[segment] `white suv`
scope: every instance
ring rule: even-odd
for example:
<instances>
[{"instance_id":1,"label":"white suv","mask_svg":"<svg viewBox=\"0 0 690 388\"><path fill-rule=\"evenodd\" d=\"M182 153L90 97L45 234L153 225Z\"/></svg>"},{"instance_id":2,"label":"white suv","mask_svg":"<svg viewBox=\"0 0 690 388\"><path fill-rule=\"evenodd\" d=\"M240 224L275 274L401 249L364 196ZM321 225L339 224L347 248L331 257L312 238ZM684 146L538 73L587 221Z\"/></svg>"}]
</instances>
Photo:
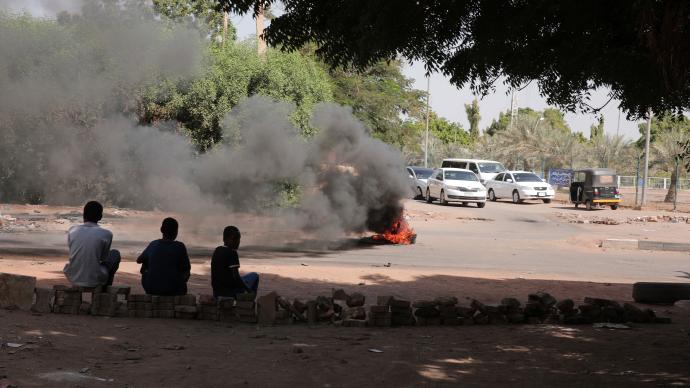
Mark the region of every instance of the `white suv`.
<instances>
[{"instance_id":1,"label":"white suv","mask_svg":"<svg viewBox=\"0 0 690 388\"><path fill-rule=\"evenodd\" d=\"M427 203L431 203L434 199L438 199L442 205L446 205L450 202L459 202L466 206L469 203L476 203L478 208L484 208L486 201L486 189L480 182L476 174L468 170L453 168L442 168L434 171L427 181L427 187L425 197Z\"/></svg>"},{"instance_id":2,"label":"white suv","mask_svg":"<svg viewBox=\"0 0 690 388\"><path fill-rule=\"evenodd\" d=\"M440 168L453 168L466 169L472 171L479 177L481 182L483 183L494 178L499 173L506 171L506 168L500 163L496 161L476 159L459 159L452 158L448 159L444 159Z\"/></svg>"}]
</instances>

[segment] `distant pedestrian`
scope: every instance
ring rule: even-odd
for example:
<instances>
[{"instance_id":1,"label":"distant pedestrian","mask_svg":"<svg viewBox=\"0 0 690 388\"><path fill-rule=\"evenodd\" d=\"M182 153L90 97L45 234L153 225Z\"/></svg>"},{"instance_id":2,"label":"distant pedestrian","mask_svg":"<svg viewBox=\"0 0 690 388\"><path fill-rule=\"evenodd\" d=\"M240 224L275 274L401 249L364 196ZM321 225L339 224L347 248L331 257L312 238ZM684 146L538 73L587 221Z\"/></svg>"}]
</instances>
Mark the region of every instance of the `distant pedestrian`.
<instances>
[{"instance_id":1,"label":"distant pedestrian","mask_svg":"<svg viewBox=\"0 0 690 388\"><path fill-rule=\"evenodd\" d=\"M257 293L259 282L259 275L253 271L242 276L239 273L240 264L237 250L240 244L241 236L239 229L234 226L228 226L224 229L223 236L224 245L216 248L211 259L211 271L213 294L217 297L233 297L238 294L245 293Z\"/></svg>"},{"instance_id":2,"label":"distant pedestrian","mask_svg":"<svg viewBox=\"0 0 690 388\"><path fill-rule=\"evenodd\" d=\"M119 251L110 249L112 243L113 235L110 231L100 227L97 223L103 218L103 207L99 202L91 201L84 206L83 215L84 224L71 227L68 231L69 261L64 267L63 272L67 278L73 285L83 287L112 286L115 274L118 270L121 258Z\"/></svg>"},{"instance_id":3,"label":"distant pedestrian","mask_svg":"<svg viewBox=\"0 0 690 388\"><path fill-rule=\"evenodd\" d=\"M187 291L187 282L190 276L191 266L186 247L182 242L176 240L178 233L178 222L173 218L165 218L162 223L160 230L162 234L162 239L152 241L138 258L137 263L141 263L142 285L148 295L185 295Z\"/></svg>"}]
</instances>

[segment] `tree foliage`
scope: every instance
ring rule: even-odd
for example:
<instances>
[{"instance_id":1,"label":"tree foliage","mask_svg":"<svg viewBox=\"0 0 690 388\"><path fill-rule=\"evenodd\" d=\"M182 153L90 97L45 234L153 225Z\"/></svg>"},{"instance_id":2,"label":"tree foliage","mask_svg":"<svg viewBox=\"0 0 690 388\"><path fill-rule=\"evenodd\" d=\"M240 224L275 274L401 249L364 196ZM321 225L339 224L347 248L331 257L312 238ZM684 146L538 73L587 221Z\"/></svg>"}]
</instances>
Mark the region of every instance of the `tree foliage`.
<instances>
[{"instance_id":1,"label":"tree foliage","mask_svg":"<svg viewBox=\"0 0 690 388\"><path fill-rule=\"evenodd\" d=\"M622 0L548 1L537 0L509 1L478 0L398 2L361 0L341 1L281 0L285 12L273 20L265 33L267 41L286 50L297 50L307 43L317 42L319 56L334 66L353 64L363 69L385 59L405 58L424 62L430 70L439 70L459 87L470 84L479 95L491 90L495 81L501 77L511 86L518 87L534 80L549 103L571 111L579 110L592 111L598 108L590 105L589 94L599 87L610 87L610 97L620 100L620 107L634 118L644 117L650 107L657 113L668 111L679 113L690 106L690 3L683 1L626 1ZM219 0L223 8L241 13L254 13L258 6L275 0Z\"/></svg>"},{"instance_id":2,"label":"tree foliage","mask_svg":"<svg viewBox=\"0 0 690 388\"><path fill-rule=\"evenodd\" d=\"M479 135L479 123L481 119L479 107L476 97L471 104L465 104L465 109L468 121L469 121L470 127L469 132L472 139L477 139Z\"/></svg>"}]
</instances>

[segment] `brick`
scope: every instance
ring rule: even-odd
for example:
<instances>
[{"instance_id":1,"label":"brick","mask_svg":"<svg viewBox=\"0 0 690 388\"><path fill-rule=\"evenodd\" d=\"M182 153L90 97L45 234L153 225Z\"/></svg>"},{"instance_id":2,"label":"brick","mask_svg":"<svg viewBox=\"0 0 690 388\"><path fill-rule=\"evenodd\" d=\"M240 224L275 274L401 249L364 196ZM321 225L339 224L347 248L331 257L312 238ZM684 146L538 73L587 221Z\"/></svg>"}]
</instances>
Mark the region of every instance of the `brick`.
<instances>
[{"instance_id":1,"label":"brick","mask_svg":"<svg viewBox=\"0 0 690 388\"><path fill-rule=\"evenodd\" d=\"M256 298L256 294L254 293L244 293L240 294L238 294L234 297L238 301L243 301L248 302L246 301L254 302Z\"/></svg>"},{"instance_id":2,"label":"brick","mask_svg":"<svg viewBox=\"0 0 690 388\"><path fill-rule=\"evenodd\" d=\"M176 300L176 296L156 295L151 295L150 300L153 303L160 304L167 303L174 304Z\"/></svg>"},{"instance_id":3,"label":"brick","mask_svg":"<svg viewBox=\"0 0 690 388\"><path fill-rule=\"evenodd\" d=\"M151 302L152 298L152 296L151 295L143 294L130 294L128 300L130 302Z\"/></svg>"},{"instance_id":4,"label":"brick","mask_svg":"<svg viewBox=\"0 0 690 388\"><path fill-rule=\"evenodd\" d=\"M363 319L347 319L343 320L343 326L346 327L366 327L367 325L367 321Z\"/></svg>"},{"instance_id":5,"label":"brick","mask_svg":"<svg viewBox=\"0 0 690 388\"><path fill-rule=\"evenodd\" d=\"M314 301L310 301L306 303L307 311L307 320L309 324L313 324L316 323L318 317L317 306L316 302Z\"/></svg>"},{"instance_id":6,"label":"brick","mask_svg":"<svg viewBox=\"0 0 690 388\"><path fill-rule=\"evenodd\" d=\"M34 293L36 286L36 278L34 277L10 274L6 273L0 273L0 308L18 308L22 310L30 310L34 300Z\"/></svg>"},{"instance_id":7,"label":"brick","mask_svg":"<svg viewBox=\"0 0 690 388\"><path fill-rule=\"evenodd\" d=\"M448 296L443 296L435 299L434 301L437 305L442 306L454 306L458 303L458 299L456 297Z\"/></svg>"},{"instance_id":8,"label":"brick","mask_svg":"<svg viewBox=\"0 0 690 388\"><path fill-rule=\"evenodd\" d=\"M375 306L370 306L370 313L374 314L379 313L388 313L391 311L390 310L389 306L385 305L386 306L378 305L373 305Z\"/></svg>"},{"instance_id":9,"label":"brick","mask_svg":"<svg viewBox=\"0 0 690 388\"><path fill-rule=\"evenodd\" d=\"M35 301L31 307L31 311L38 313L50 313L52 310L52 305L53 301L54 293L53 289L47 288L35 288Z\"/></svg>"},{"instance_id":10,"label":"brick","mask_svg":"<svg viewBox=\"0 0 690 388\"><path fill-rule=\"evenodd\" d=\"M411 305L410 301L394 299L392 299L390 303L389 303L392 308L409 308L412 306Z\"/></svg>"},{"instance_id":11,"label":"brick","mask_svg":"<svg viewBox=\"0 0 690 388\"><path fill-rule=\"evenodd\" d=\"M219 311L219 310L218 306L214 305L199 305L198 308L199 312L204 313L213 313L217 314Z\"/></svg>"},{"instance_id":12,"label":"brick","mask_svg":"<svg viewBox=\"0 0 690 388\"><path fill-rule=\"evenodd\" d=\"M177 314L178 312L188 314L196 314L197 312L197 308L196 306L184 305L176 305L174 309L174 310Z\"/></svg>"},{"instance_id":13,"label":"brick","mask_svg":"<svg viewBox=\"0 0 690 388\"><path fill-rule=\"evenodd\" d=\"M274 292L270 292L270 293L262 296L257 299L257 309L258 323L265 325L270 325L274 324L276 319L277 305L277 299L278 295Z\"/></svg>"},{"instance_id":14,"label":"brick","mask_svg":"<svg viewBox=\"0 0 690 388\"><path fill-rule=\"evenodd\" d=\"M438 317L417 317L417 322L416 322L418 326L437 326L441 324L441 319Z\"/></svg>"},{"instance_id":15,"label":"brick","mask_svg":"<svg viewBox=\"0 0 690 388\"><path fill-rule=\"evenodd\" d=\"M412 305L412 307L417 308L434 308L439 304L435 302L428 300L418 300L420 301L415 301Z\"/></svg>"},{"instance_id":16,"label":"brick","mask_svg":"<svg viewBox=\"0 0 690 388\"><path fill-rule=\"evenodd\" d=\"M91 307L92 307L91 303L87 302L82 302L82 303L79 308L79 314L82 315L89 315L91 312Z\"/></svg>"},{"instance_id":17,"label":"brick","mask_svg":"<svg viewBox=\"0 0 690 388\"><path fill-rule=\"evenodd\" d=\"M203 313L199 313L197 317L198 319L203 320L218 321L219 319L219 314L217 313L214 314L210 313L205 313L201 312Z\"/></svg>"},{"instance_id":18,"label":"brick","mask_svg":"<svg viewBox=\"0 0 690 388\"><path fill-rule=\"evenodd\" d=\"M131 288L128 286L109 286L105 289L106 293L121 295L125 295L127 296L130 294Z\"/></svg>"},{"instance_id":19,"label":"brick","mask_svg":"<svg viewBox=\"0 0 690 388\"><path fill-rule=\"evenodd\" d=\"M175 305L197 306L196 305L196 295L188 294L186 295L175 296L174 301Z\"/></svg>"},{"instance_id":20,"label":"brick","mask_svg":"<svg viewBox=\"0 0 690 388\"><path fill-rule=\"evenodd\" d=\"M65 314L71 314L75 315L79 313L80 305L62 306L58 305L54 305L53 307L53 311L54 313Z\"/></svg>"},{"instance_id":21,"label":"brick","mask_svg":"<svg viewBox=\"0 0 690 388\"><path fill-rule=\"evenodd\" d=\"M342 289L334 289L332 293L332 299L335 300L346 301L348 298L348 294Z\"/></svg>"},{"instance_id":22,"label":"brick","mask_svg":"<svg viewBox=\"0 0 690 388\"><path fill-rule=\"evenodd\" d=\"M362 320L366 319L366 311L364 307L360 306L356 307L351 307L344 310L344 316L346 320L349 319Z\"/></svg>"},{"instance_id":23,"label":"brick","mask_svg":"<svg viewBox=\"0 0 690 388\"><path fill-rule=\"evenodd\" d=\"M389 306L394 298L391 296L377 296L377 305L382 306Z\"/></svg>"},{"instance_id":24,"label":"brick","mask_svg":"<svg viewBox=\"0 0 690 388\"><path fill-rule=\"evenodd\" d=\"M217 301L215 297L212 295L207 295L201 294L203 295L199 295L198 302L199 305L213 305L213 306L217 305Z\"/></svg>"},{"instance_id":25,"label":"brick","mask_svg":"<svg viewBox=\"0 0 690 388\"><path fill-rule=\"evenodd\" d=\"M218 305L220 309L233 309L236 303L234 298L227 298L223 297L225 298L219 298L218 301Z\"/></svg>"},{"instance_id":26,"label":"brick","mask_svg":"<svg viewBox=\"0 0 690 388\"><path fill-rule=\"evenodd\" d=\"M256 305L254 301L242 301L238 300L235 304L235 308L242 309L254 309Z\"/></svg>"},{"instance_id":27,"label":"brick","mask_svg":"<svg viewBox=\"0 0 690 388\"><path fill-rule=\"evenodd\" d=\"M357 307L362 306L365 304L365 300L366 300L364 295L358 292L349 295L346 300L346 303L348 307Z\"/></svg>"},{"instance_id":28,"label":"brick","mask_svg":"<svg viewBox=\"0 0 690 388\"><path fill-rule=\"evenodd\" d=\"M175 306L175 304L173 303L152 303L153 309L160 310L174 310Z\"/></svg>"}]
</instances>

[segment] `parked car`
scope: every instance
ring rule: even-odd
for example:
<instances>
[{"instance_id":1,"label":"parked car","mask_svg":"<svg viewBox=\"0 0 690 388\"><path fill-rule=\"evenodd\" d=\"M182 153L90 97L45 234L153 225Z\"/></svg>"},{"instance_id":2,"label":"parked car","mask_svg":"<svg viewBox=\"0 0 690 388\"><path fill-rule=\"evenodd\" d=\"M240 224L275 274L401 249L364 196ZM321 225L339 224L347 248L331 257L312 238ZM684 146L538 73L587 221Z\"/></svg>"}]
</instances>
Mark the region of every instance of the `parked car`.
<instances>
[{"instance_id":1,"label":"parked car","mask_svg":"<svg viewBox=\"0 0 690 388\"><path fill-rule=\"evenodd\" d=\"M428 179L434 171L433 169L424 167L413 166L409 166L406 168L411 182L411 184L415 194L415 198L424 198L424 193L426 192L427 184Z\"/></svg>"},{"instance_id":2,"label":"parked car","mask_svg":"<svg viewBox=\"0 0 690 388\"><path fill-rule=\"evenodd\" d=\"M500 163L496 161L475 159L461 159L452 158L448 159L444 159L442 162L441 168L456 168L469 170L475 173L479 178L481 183L483 183L494 178L499 173L506 171L506 168Z\"/></svg>"},{"instance_id":3,"label":"parked car","mask_svg":"<svg viewBox=\"0 0 690 388\"><path fill-rule=\"evenodd\" d=\"M478 208L484 208L486 201L486 190L475 173L469 170L453 168L442 168L435 170L427 182L427 187L425 197L427 203L431 203L434 199L438 199L441 205L446 205L450 202L460 202L465 206L471 203L476 203Z\"/></svg>"},{"instance_id":4,"label":"parked car","mask_svg":"<svg viewBox=\"0 0 690 388\"><path fill-rule=\"evenodd\" d=\"M485 182L489 198L492 202L500 198L511 198L513 203L519 203L527 199L537 199L541 200L545 203L550 203L555 196L555 191L552 186L547 183L541 178L532 172L522 171L507 171L499 174L493 179Z\"/></svg>"},{"instance_id":5,"label":"parked car","mask_svg":"<svg viewBox=\"0 0 690 388\"><path fill-rule=\"evenodd\" d=\"M616 210L621 200L620 193L618 189L616 172L608 169L598 169L592 168L574 171L573 176L573 180L570 186L570 200L577 207L581 204L585 204L587 210L591 210L593 206L606 205L610 206L612 210Z\"/></svg>"}]
</instances>

